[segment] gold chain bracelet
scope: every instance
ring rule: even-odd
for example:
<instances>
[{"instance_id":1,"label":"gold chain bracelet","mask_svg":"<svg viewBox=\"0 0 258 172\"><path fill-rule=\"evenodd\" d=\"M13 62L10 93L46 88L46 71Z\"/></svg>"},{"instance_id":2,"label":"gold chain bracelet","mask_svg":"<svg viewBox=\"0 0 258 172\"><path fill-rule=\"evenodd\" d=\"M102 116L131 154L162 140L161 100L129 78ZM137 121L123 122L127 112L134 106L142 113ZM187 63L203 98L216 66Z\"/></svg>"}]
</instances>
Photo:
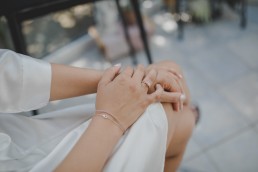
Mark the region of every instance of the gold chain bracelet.
<instances>
[{"instance_id":1,"label":"gold chain bracelet","mask_svg":"<svg viewBox=\"0 0 258 172\"><path fill-rule=\"evenodd\" d=\"M107 119L114 123L115 125L119 127L119 128L123 133L124 134L126 130L124 128L116 118L111 114L103 110L96 110L96 114L94 115L101 117L105 119Z\"/></svg>"}]
</instances>

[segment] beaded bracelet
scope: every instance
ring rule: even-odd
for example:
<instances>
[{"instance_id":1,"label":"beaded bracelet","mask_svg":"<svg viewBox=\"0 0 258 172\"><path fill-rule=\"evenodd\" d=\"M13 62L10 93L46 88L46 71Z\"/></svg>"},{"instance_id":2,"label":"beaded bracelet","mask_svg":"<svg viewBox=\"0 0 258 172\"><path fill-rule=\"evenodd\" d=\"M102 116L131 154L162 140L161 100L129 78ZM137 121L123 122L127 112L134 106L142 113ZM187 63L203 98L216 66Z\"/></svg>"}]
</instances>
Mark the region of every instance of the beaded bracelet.
<instances>
[{"instance_id":1,"label":"beaded bracelet","mask_svg":"<svg viewBox=\"0 0 258 172\"><path fill-rule=\"evenodd\" d=\"M124 128L116 118L112 114L107 112L103 110L96 110L96 114L94 115L101 117L105 119L107 119L114 123L115 125L119 127L119 128L122 132L124 134L126 130Z\"/></svg>"}]
</instances>

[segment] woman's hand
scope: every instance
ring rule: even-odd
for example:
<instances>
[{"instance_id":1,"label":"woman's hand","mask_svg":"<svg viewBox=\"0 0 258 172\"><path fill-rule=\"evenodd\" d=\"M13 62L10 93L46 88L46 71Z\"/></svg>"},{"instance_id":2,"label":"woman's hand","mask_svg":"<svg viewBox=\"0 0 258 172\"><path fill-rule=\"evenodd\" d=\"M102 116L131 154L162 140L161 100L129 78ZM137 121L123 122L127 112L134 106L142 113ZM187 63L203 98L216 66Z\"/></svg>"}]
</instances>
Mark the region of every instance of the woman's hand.
<instances>
[{"instance_id":1,"label":"woman's hand","mask_svg":"<svg viewBox=\"0 0 258 172\"><path fill-rule=\"evenodd\" d=\"M149 75L151 70L155 70L157 71L157 75L156 80L154 85L159 84L162 86L163 90L160 97L160 102L165 102L172 103L173 109L176 111L182 110L184 101L185 100L185 96L182 85L181 81L182 77L182 75L177 72L176 71L176 70L170 67L162 65L157 64L153 64L148 66L145 73L146 73L146 77L147 79ZM149 93L151 93L155 91L155 87L151 87L149 91Z\"/></svg>"},{"instance_id":2,"label":"woman's hand","mask_svg":"<svg viewBox=\"0 0 258 172\"><path fill-rule=\"evenodd\" d=\"M155 82L157 75L156 70L150 70L148 77L144 79L145 71L144 66L140 65L134 70L130 67L128 67L118 75L120 68L119 66L115 66L107 70L104 74L98 85L96 101L96 110L103 110L111 114L120 122L122 126L126 129L132 125L140 116L146 109L148 105L157 101L162 92L162 87L160 87L150 94L147 94L149 87L152 87Z\"/></svg>"}]
</instances>

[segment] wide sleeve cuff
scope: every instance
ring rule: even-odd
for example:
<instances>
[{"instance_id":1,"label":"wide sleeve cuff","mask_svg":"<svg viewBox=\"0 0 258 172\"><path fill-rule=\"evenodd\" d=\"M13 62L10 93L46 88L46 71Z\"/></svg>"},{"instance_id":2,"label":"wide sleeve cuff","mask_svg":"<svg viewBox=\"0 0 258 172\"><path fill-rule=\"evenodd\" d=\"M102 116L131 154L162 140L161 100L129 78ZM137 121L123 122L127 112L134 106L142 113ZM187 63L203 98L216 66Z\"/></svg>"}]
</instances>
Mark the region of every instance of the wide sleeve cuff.
<instances>
[{"instance_id":1,"label":"wide sleeve cuff","mask_svg":"<svg viewBox=\"0 0 258 172\"><path fill-rule=\"evenodd\" d=\"M48 103L50 98L51 80L51 65L47 62L22 55L20 55L24 57L22 58L23 66L23 77L21 101L21 107L23 111L32 110L40 108L44 106Z\"/></svg>"},{"instance_id":2,"label":"wide sleeve cuff","mask_svg":"<svg viewBox=\"0 0 258 172\"><path fill-rule=\"evenodd\" d=\"M24 55L18 54L12 51L6 50L0 50L0 108L0 112L7 113L16 113L24 111L28 111L40 108L47 104L50 98L51 80L51 65L47 62L29 57Z\"/></svg>"}]
</instances>

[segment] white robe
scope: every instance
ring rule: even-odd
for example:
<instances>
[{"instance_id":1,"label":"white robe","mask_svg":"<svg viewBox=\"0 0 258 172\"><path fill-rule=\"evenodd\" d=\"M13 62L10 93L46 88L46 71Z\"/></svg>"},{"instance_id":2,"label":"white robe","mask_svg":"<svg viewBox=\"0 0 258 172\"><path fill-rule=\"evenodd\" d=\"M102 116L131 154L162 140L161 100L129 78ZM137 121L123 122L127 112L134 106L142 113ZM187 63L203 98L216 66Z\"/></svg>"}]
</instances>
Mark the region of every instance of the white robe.
<instances>
[{"instance_id":1,"label":"white robe","mask_svg":"<svg viewBox=\"0 0 258 172\"><path fill-rule=\"evenodd\" d=\"M86 129L94 112L94 104L83 105L31 117L23 116L19 114L10 114L39 108L47 104L50 96L51 74L51 68L49 63L9 51L0 49L0 172L22 171L39 172L51 172L64 159ZM124 135L116 146L106 164L103 171L108 172L162 172L164 168L168 125L165 113L160 103L156 103L148 107L144 114L138 120Z\"/></svg>"}]
</instances>

